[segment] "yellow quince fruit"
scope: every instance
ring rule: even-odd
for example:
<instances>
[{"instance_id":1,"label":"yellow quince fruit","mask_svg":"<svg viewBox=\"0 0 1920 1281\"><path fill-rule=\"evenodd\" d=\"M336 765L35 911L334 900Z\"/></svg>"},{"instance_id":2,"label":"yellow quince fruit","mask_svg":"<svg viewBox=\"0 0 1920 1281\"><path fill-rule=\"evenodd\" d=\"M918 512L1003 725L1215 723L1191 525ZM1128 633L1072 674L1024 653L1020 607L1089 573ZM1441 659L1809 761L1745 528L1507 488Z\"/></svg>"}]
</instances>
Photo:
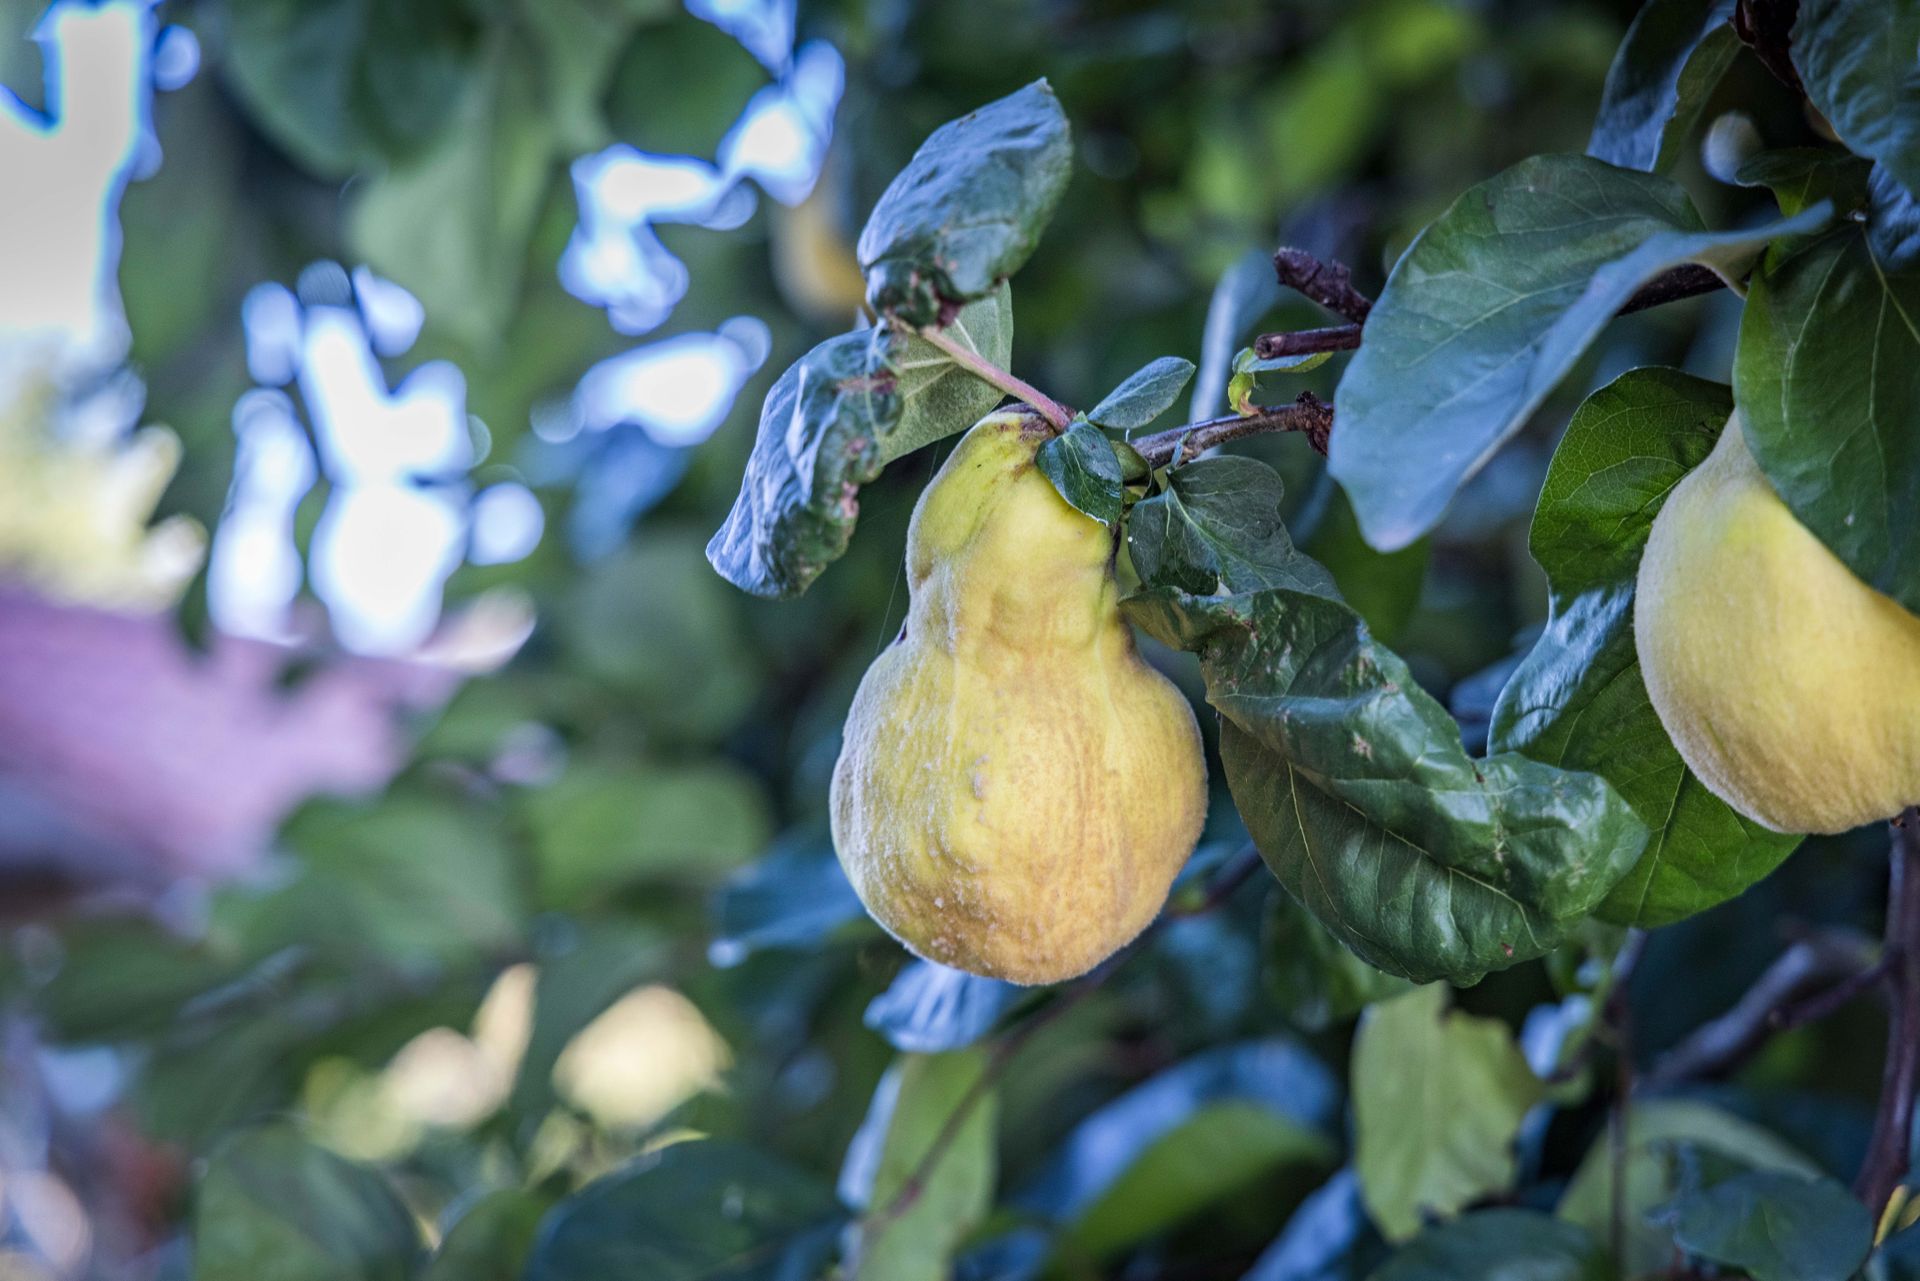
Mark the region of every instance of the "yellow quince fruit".
<instances>
[{"instance_id":1,"label":"yellow quince fruit","mask_svg":"<svg viewBox=\"0 0 1920 1281\"><path fill-rule=\"evenodd\" d=\"M1635 639L1649 697L1685 762L1713 793L1756 822L1783 832L1837 832L1891 816L1920 800L1920 619L1860 580L1790 512L1749 453L1736 412L1708 458L1677 484L1654 522L1637 577Z\"/></svg>"},{"instance_id":2,"label":"yellow quince fruit","mask_svg":"<svg viewBox=\"0 0 1920 1281\"><path fill-rule=\"evenodd\" d=\"M970 430L922 495L910 523L907 558L911 605L903 633L873 662L854 698L832 784L832 832L843 867L872 916L924 959L1027 985L1082 975L1134 938L1155 916L1200 834L1208 797L1202 744L1191 708L1171 682L1142 661L1118 609L1113 536L1106 526L1069 506L1035 465L1036 451L1052 432L1037 415L1013 410L990 415Z\"/></svg>"}]
</instances>

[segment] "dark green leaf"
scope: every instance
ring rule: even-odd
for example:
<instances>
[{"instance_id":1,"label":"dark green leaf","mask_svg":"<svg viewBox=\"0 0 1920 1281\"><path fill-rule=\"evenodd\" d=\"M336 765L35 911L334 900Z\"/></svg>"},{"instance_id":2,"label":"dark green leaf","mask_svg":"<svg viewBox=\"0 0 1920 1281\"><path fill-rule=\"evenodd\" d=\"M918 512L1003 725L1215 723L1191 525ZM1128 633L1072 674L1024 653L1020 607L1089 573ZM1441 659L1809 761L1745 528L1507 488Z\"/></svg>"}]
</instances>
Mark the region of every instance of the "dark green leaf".
<instances>
[{"instance_id":1,"label":"dark green leaf","mask_svg":"<svg viewBox=\"0 0 1920 1281\"><path fill-rule=\"evenodd\" d=\"M1431 541L1424 538L1394 552L1380 552L1366 542L1345 492L1322 473L1317 483L1320 490L1308 504L1318 507L1318 515L1301 541L1302 549L1329 572L1340 595L1367 623L1375 638L1393 646L1418 612L1432 552Z\"/></svg>"},{"instance_id":2,"label":"dark green leaf","mask_svg":"<svg viewBox=\"0 0 1920 1281\"><path fill-rule=\"evenodd\" d=\"M1510 752L1475 761L1462 748L1457 725L1347 606L1326 596L1276 588L1234 596L1202 598L1163 588L1127 601L1128 616L1164 643L1199 653L1210 703L1222 712L1221 752L1235 803L1275 875L1341 941L1378 968L1422 982L1441 977L1468 983L1486 972L1546 953L1599 902L1642 851L1648 832L1629 806L1598 776L1563 771Z\"/></svg>"},{"instance_id":3,"label":"dark green leaf","mask_svg":"<svg viewBox=\"0 0 1920 1281\"><path fill-rule=\"evenodd\" d=\"M923 446L966 429L998 404L1004 393L958 366L950 356L913 333L896 342L892 359L902 406L900 422L883 440L882 461L891 462ZM1013 338L1013 314L1010 286L1004 282L989 295L963 307L945 329L946 334L1002 370L1010 364Z\"/></svg>"},{"instance_id":4,"label":"dark green leaf","mask_svg":"<svg viewBox=\"0 0 1920 1281\"><path fill-rule=\"evenodd\" d=\"M1531 531L1530 549L1549 577L1553 611L1544 634L1507 683L1494 710L1490 744L1495 751L1516 751L1562 768L1592 771L1608 779L1651 830L1643 856L1596 910L1608 921L1645 927L1664 925L1725 901L1771 871L1801 839L1775 833L1739 815L1705 788L1683 763L1650 703L1641 677L1631 621L1639 557L1654 518L1671 488L1709 453L1733 407L1727 388L1664 368L1630 371L1588 398L1576 412L1550 466Z\"/></svg>"},{"instance_id":5,"label":"dark green leaf","mask_svg":"<svg viewBox=\"0 0 1920 1281\"><path fill-rule=\"evenodd\" d=\"M198 1187L194 1224L196 1281L371 1281L406 1281L423 1251L413 1217L380 1175L307 1142L289 1126L275 1124L240 1132L213 1154Z\"/></svg>"},{"instance_id":6,"label":"dark green leaf","mask_svg":"<svg viewBox=\"0 0 1920 1281\"><path fill-rule=\"evenodd\" d=\"M859 239L858 259L867 278L869 303L881 314L895 314L913 326L935 323L944 307L969 302L985 295L1025 263L1064 190L1071 170L1072 152L1068 123L1050 86L1043 79L937 129L882 195Z\"/></svg>"},{"instance_id":7,"label":"dark green leaf","mask_svg":"<svg viewBox=\"0 0 1920 1281\"><path fill-rule=\"evenodd\" d=\"M975 1050L931 1056L910 1056L891 1067L877 1089L865 1119L848 1150L839 1188L843 1200L864 1210L851 1251L850 1281L945 1281L952 1274L951 1255L991 1208L996 1174L996 1097L983 1077L988 1057ZM937 1140L945 1147L924 1174L909 1203L899 1201L909 1181L918 1174ZM942 1136L963 1105L969 1110L952 1136Z\"/></svg>"},{"instance_id":8,"label":"dark green leaf","mask_svg":"<svg viewBox=\"0 0 1920 1281\"><path fill-rule=\"evenodd\" d=\"M677 1142L589 1185L559 1204L546 1218L523 1281L791 1281L818 1276L832 1252L834 1238L846 1216L829 1190L805 1173L754 1149L724 1139Z\"/></svg>"},{"instance_id":9,"label":"dark green leaf","mask_svg":"<svg viewBox=\"0 0 1920 1281\"><path fill-rule=\"evenodd\" d=\"M1763 151L1741 163L1734 180L1744 186L1764 186L1773 190L1783 214L1794 215L1822 200L1830 200L1838 214L1844 215L1864 207L1868 200L1869 163L1838 149L1805 147Z\"/></svg>"},{"instance_id":10,"label":"dark green leaf","mask_svg":"<svg viewBox=\"0 0 1920 1281\"><path fill-rule=\"evenodd\" d=\"M503 1189L484 1195L464 1209L448 1231L422 1273L419 1281L518 1281L549 1202L544 1196L517 1189Z\"/></svg>"},{"instance_id":11,"label":"dark green leaf","mask_svg":"<svg viewBox=\"0 0 1920 1281\"><path fill-rule=\"evenodd\" d=\"M1291 1022L1308 1031L1319 1031L1351 1019L1374 1002L1397 996L1409 988L1406 980L1373 967L1338 942L1332 934L1283 890L1274 890L1262 934L1266 985Z\"/></svg>"},{"instance_id":12,"label":"dark green leaf","mask_svg":"<svg viewBox=\"0 0 1920 1281\"><path fill-rule=\"evenodd\" d=\"M1087 413L1087 418L1095 424L1117 430L1133 430L1147 426L1175 403L1180 393L1193 378L1195 367L1192 362L1178 357L1165 356L1156 359L1132 374Z\"/></svg>"},{"instance_id":13,"label":"dark green leaf","mask_svg":"<svg viewBox=\"0 0 1920 1281\"><path fill-rule=\"evenodd\" d=\"M1597 1135L1557 1207L1557 1216L1604 1236L1617 1221L1627 1228L1620 1268L1627 1277L1642 1277L1671 1263L1674 1249L1670 1233L1646 1220L1649 1211L1671 1199L1679 1189L1681 1155L1705 1156L1726 1167L1784 1170L1810 1178L1820 1173L1815 1165L1782 1140L1748 1121L1692 1100L1659 1099L1637 1102L1627 1117L1623 1162L1608 1132ZM1613 1202L1616 1186L1622 1196L1617 1213Z\"/></svg>"},{"instance_id":14,"label":"dark green leaf","mask_svg":"<svg viewBox=\"0 0 1920 1281\"><path fill-rule=\"evenodd\" d=\"M1754 1281L1847 1281L1865 1260L1873 1241L1873 1221L1866 1207L1844 1187L1830 1179L1810 1179L1777 1171L1753 1171L1720 1181L1707 1189L1683 1196L1655 1215L1673 1229L1676 1243L1691 1254L1750 1273Z\"/></svg>"},{"instance_id":15,"label":"dark green leaf","mask_svg":"<svg viewBox=\"0 0 1920 1281\"><path fill-rule=\"evenodd\" d=\"M1510 1189L1518 1171L1514 1146L1522 1120L1544 1092L1505 1023L1449 1010L1449 989L1436 982L1371 1007L1360 1022L1351 1063L1356 1168L1370 1216L1388 1240L1409 1240L1430 1217L1452 1217L1468 1204Z\"/></svg>"},{"instance_id":16,"label":"dark green leaf","mask_svg":"<svg viewBox=\"0 0 1920 1281\"><path fill-rule=\"evenodd\" d=\"M1128 517L1127 534L1133 567L1147 586L1172 586L1199 593L1254 590L1275 585L1333 596L1333 582L1322 567L1295 549L1279 514L1283 490L1280 476L1265 464L1247 457L1228 455L1203 459L1168 471L1165 490L1135 505Z\"/></svg>"},{"instance_id":17,"label":"dark green leaf","mask_svg":"<svg viewBox=\"0 0 1920 1281\"><path fill-rule=\"evenodd\" d=\"M1093 518L1111 526L1121 516L1124 504L1122 468L1111 443L1099 428L1083 420L1075 422L1066 432L1043 442L1036 454L1035 464L1068 503Z\"/></svg>"},{"instance_id":18,"label":"dark green leaf","mask_svg":"<svg viewBox=\"0 0 1920 1281\"><path fill-rule=\"evenodd\" d=\"M1736 0L1650 0L1635 17L1608 73L1601 104L1588 147L1589 156L1626 168L1651 172L1666 170L1704 110L1706 101L1738 50L1739 42L1730 24Z\"/></svg>"},{"instance_id":19,"label":"dark green leaf","mask_svg":"<svg viewBox=\"0 0 1920 1281\"><path fill-rule=\"evenodd\" d=\"M1329 469L1347 489L1369 542L1388 551L1406 545L1436 524L1459 486L1522 426L1638 286L1667 268L1695 261L1735 278L1769 240L1811 230L1826 221L1825 208L1751 230L1707 232L1681 187L1661 177L1622 170L1586 157L1551 155L1531 158L1470 190L1418 237L1396 266L1368 320L1364 342L1336 393L1339 428L1331 436Z\"/></svg>"},{"instance_id":20,"label":"dark green leaf","mask_svg":"<svg viewBox=\"0 0 1920 1281\"><path fill-rule=\"evenodd\" d=\"M1885 165L1908 191L1920 193L1920 41L1920 5L1910 0L1802 0L1793 32L1792 55L1810 100L1851 150Z\"/></svg>"},{"instance_id":21,"label":"dark green leaf","mask_svg":"<svg viewBox=\"0 0 1920 1281\"><path fill-rule=\"evenodd\" d=\"M1429 1231L1373 1274L1369 1281L1575 1281L1611 1281L1614 1276L1601 1243L1583 1229L1534 1211L1511 1209L1486 1210Z\"/></svg>"},{"instance_id":22,"label":"dark green leaf","mask_svg":"<svg viewBox=\"0 0 1920 1281\"><path fill-rule=\"evenodd\" d=\"M1920 384L1912 375L1920 365L1920 264L1889 261L1905 221L1905 201L1889 200L1891 183L1876 182L1874 212L1867 226L1848 225L1757 271L1743 317L1734 367L1734 386L1748 445L1772 484L1800 520L1866 583L1912 609L1920 609L1920 432Z\"/></svg>"},{"instance_id":23,"label":"dark green leaf","mask_svg":"<svg viewBox=\"0 0 1920 1281\"><path fill-rule=\"evenodd\" d=\"M845 551L858 515L858 488L878 475L885 461L883 440L897 428L903 410L887 352L888 329L872 329L839 336L817 346L782 374L769 392L760 415L758 434L734 508L707 547L707 557L721 575L746 591L768 597L796 596Z\"/></svg>"}]
</instances>

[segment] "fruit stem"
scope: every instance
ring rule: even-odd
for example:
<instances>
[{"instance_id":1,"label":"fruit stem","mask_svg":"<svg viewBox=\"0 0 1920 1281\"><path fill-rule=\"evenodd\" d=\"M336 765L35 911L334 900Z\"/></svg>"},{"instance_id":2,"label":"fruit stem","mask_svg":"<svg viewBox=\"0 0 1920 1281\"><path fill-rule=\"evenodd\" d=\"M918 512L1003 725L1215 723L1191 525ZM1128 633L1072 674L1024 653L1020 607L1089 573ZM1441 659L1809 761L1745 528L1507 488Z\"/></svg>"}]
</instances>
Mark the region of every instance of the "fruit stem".
<instances>
[{"instance_id":1,"label":"fruit stem","mask_svg":"<svg viewBox=\"0 0 1920 1281\"><path fill-rule=\"evenodd\" d=\"M1881 1095L1867 1158L1856 1181L1856 1191L1876 1217L1908 1172L1916 1079L1920 1079L1920 807L1910 807L1893 820L1885 955L1893 999Z\"/></svg>"},{"instance_id":2,"label":"fruit stem","mask_svg":"<svg viewBox=\"0 0 1920 1281\"><path fill-rule=\"evenodd\" d=\"M1017 376L993 363L937 326L924 326L917 331L920 337L941 351L956 363L983 381L1030 405L1045 418L1056 432L1064 432L1074 416L1071 411Z\"/></svg>"}]
</instances>

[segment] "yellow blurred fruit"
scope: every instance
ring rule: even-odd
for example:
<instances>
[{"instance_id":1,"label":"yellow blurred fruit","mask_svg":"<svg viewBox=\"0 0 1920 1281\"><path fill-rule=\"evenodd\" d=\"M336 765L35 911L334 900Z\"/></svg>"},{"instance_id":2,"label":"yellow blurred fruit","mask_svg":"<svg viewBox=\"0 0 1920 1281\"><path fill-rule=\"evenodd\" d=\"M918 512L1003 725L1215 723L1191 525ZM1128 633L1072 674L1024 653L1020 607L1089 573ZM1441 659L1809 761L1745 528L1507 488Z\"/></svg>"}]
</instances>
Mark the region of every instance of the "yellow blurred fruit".
<instances>
[{"instance_id":1,"label":"yellow blurred fruit","mask_svg":"<svg viewBox=\"0 0 1920 1281\"><path fill-rule=\"evenodd\" d=\"M789 306L811 321L826 328L844 328L855 322L865 307L866 285L851 240L840 225L839 206L827 173L823 173L806 199L793 208L776 207L771 214L771 246L775 281Z\"/></svg>"},{"instance_id":2,"label":"yellow blurred fruit","mask_svg":"<svg viewBox=\"0 0 1920 1281\"><path fill-rule=\"evenodd\" d=\"M1035 452L1051 431L1037 416L1020 411L992 414L970 430L921 497L910 526L906 568L912 597L906 628L870 667L854 699L831 789L835 848L872 916L919 956L978 974L1030 985L1083 974L1135 937L1156 914L1199 835L1207 805L1202 743L1190 707L1174 685L1142 661L1118 609L1111 532L1065 502L1035 465Z\"/></svg>"},{"instance_id":3,"label":"yellow blurred fruit","mask_svg":"<svg viewBox=\"0 0 1920 1281\"><path fill-rule=\"evenodd\" d=\"M1710 790L1742 813L1772 829L1789 832L1837 832L1894 815L1920 800L1920 619L1860 580L1798 520L1769 484L1745 443L1736 412L1709 457L1677 485L1654 522L1637 580L1635 639L1650 699L1685 762Z\"/></svg>"}]
</instances>

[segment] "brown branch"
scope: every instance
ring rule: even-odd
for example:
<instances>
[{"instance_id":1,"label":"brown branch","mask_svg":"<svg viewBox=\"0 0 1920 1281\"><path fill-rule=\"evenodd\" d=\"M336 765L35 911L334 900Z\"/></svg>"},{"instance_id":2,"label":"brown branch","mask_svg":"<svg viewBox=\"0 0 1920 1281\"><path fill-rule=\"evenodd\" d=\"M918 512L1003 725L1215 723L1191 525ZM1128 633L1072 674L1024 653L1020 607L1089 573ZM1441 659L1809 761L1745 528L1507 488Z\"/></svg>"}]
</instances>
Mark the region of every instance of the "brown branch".
<instances>
[{"instance_id":1,"label":"brown branch","mask_svg":"<svg viewBox=\"0 0 1920 1281\"><path fill-rule=\"evenodd\" d=\"M1804 98L1804 87L1791 58L1791 32L1797 16L1798 0L1739 0L1731 23L1738 38L1752 50L1764 66L1782 83Z\"/></svg>"},{"instance_id":2,"label":"brown branch","mask_svg":"<svg viewBox=\"0 0 1920 1281\"><path fill-rule=\"evenodd\" d=\"M1854 1188L1876 1218L1908 1171L1916 1080L1920 1078L1920 807L1910 807L1892 822L1889 892L1885 938L1890 981L1894 998L1880 1099L1868 1154Z\"/></svg>"},{"instance_id":3,"label":"brown branch","mask_svg":"<svg viewBox=\"0 0 1920 1281\"><path fill-rule=\"evenodd\" d=\"M1623 316L1675 301L1710 293L1724 287L1725 282L1712 270L1696 264L1684 264L1664 272L1637 290L1615 314ZM1298 331L1262 334L1255 339L1253 350L1262 359L1356 349L1362 341L1364 313L1359 321L1347 325ZM1337 272L1344 281L1347 269L1337 264L1320 264L1298 250L1282 250L1314 265L1295 267L1308 280L1318 280L1321 274ZM1306 294L1316 301L1323 301L1313 293ZM1356 299L1372 304L1356 293ZM1282 274L1283 283L1288 283L1286 274Z\"/></svg>"},{"instance_id":4,"label":"brown branch","mask_svg":"<svg viewBox=\"0 0 1920 1281\"><path fill-rule=\"evenodd\" d=\"M1280 283L1356 324L1364 323L1373 305L1372 300L1352 285L1350 268L1339 262L1324 262L1303 250L1283 246L1274 255L1275 270Z\"/></svg>"},{"instance_id":5,"label":"brown branch","mask_svg":"<svg viewBox=\"0 0 1920 1281\"><path fill-rule=\"evenodd\" d=\"M905 1213L922 1194L940 1160L956 1140L969 1117L1005 1073L1010 1063L1035 1037L1098 990L1170 920L1184 919L1217 909L1249 878L1261 862L1257 850L1251 842L1242 847L1210 882L1200 903L1188 909L1163 911L1126 950L1072 983L1056 1001L998 1040L977 1080L963 1095L895 1195L866 1216L866 1232L877 1233Z\"/></svg>"},{"instance_id":6,"label":"brown branch","mask_svg":"<svg viewBox=\"0 0 1920 1281\"><path fill-rule=\"evenodd\" d=\"M1645 1077L1646 1084L1655 1087L1726 1076L1750 1060L1777 1035L1793 1027L1831 1015L1875 981L1871 941L1847 931L1829 931L1796 942L1773 961L1729 1010L1703 1025L1662 1056Z\"/></svg>"},{"instance_id":7,"label":"brown branch","mask_svg":"<svg viewBox=\"0 0 1920 1281\"><path fill-rule=\"evenodd\" d=\"M1157 433L1132 441L1133 448L1155 469L1171 464L1177 452L1187 462L1208 448L1256 435L1293 431L1303 432L1316 451L1325 454L1333 418L1333 409L1310 392L1303 392L1292 405L1256 409L1253 414L1224 416Z\"/></svg>"},{"instance_id":8,"label":"brown branch","mask_svg":"<svg viewBox=\"0 0 1920 1281\"><path fill-rule=\"evenodd\" d=\"M1362 325L1355 323L1341 326L1264 334L1257 337L1253 345L1257 358L1266 359L1357 349L1361 343Z\"/></svg>"}]
</instances>

